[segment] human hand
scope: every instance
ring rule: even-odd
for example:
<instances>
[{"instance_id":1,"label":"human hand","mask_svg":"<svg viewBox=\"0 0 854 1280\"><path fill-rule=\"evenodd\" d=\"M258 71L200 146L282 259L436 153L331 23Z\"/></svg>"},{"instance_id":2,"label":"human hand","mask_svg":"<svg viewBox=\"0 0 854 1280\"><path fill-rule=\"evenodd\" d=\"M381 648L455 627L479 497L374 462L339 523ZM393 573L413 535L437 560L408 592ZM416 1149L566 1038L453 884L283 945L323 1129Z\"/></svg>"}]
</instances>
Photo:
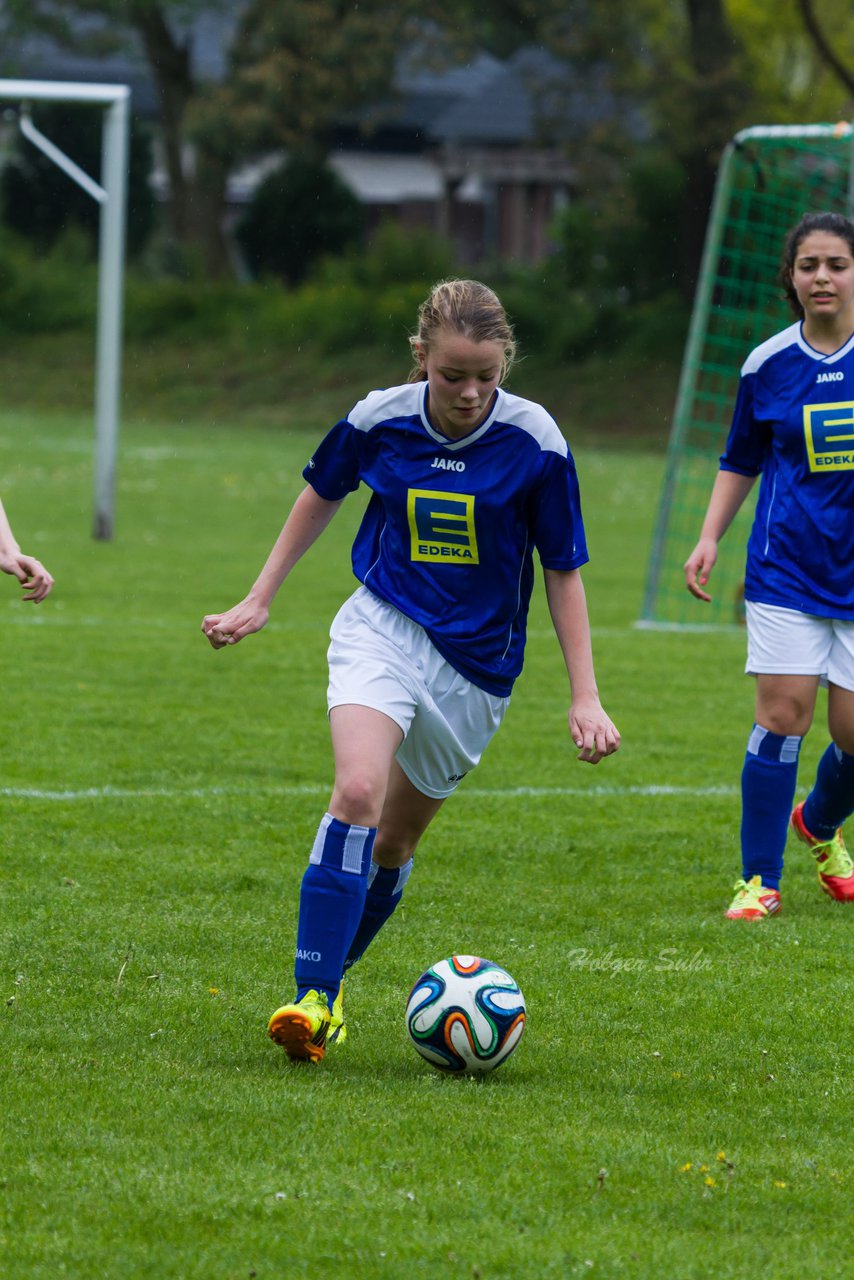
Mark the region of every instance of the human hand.
<instances>
[{"instance_id":1,"label":"human hand","mask_svg":"<svg viewBox=\"0 0 854 1280\"><path fill-rule=\"evenodd\" d=\"M24 588L23 600L38 603L48 595L54 584L54 578L37 559L16 551L0 556L0 570L17 578Z\"/></svg>"},{"instance_id":2,"label":"human hand","mask_svg":"<svg viewBox=\"0 0 854 1280\"><path fill-rule=\"evenodd\" d=\"M684 566L684 570L686 585L690 593L700 600L707 602L711 602L711 596L702 589L706 584L717 559L717 541L709 536L700 539Z\"/></svg>"},{"instance_id":3,"label":"human hand","mask_svg":"<svg viewBox=\"0 0 854 1280\"><path fill-rule=\"evenodd\" d=\"M621 740L620 733L602 707L597 697L593 696L581 699L574 699L569 711L568 718L570 733L575 744L579 749L578 760L593 764L618 750Z\"/></svg>"},{"instance_id":4,"label":"human hand","mask_svg":"<svg viewBox=\"0 0 854 1280\"><path fill-rule=\"evenodd\" d=\"M223 613L215 615L206 615L200 627L214 649L238 643L244 637L260 630L267 622L270 609L247 598Z\"/></svg>"}]
</instances>

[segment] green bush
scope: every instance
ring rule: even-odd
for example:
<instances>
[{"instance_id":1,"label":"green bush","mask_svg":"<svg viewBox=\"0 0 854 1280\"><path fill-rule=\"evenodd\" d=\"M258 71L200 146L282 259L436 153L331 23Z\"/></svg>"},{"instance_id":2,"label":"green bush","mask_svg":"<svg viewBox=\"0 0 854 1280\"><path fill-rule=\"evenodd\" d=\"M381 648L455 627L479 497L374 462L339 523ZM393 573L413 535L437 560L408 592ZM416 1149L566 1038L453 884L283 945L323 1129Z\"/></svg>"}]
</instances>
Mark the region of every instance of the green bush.
<instances>
[{"instance_id":1,"label":"green bush","mask_svg":"<svg viewBox=\"0 0 854 1280\"><path fill-rule=\"evenodd\" d=\"M92 263L85 234L79 230L67 232L48 253L38 254L21 239L0 227L0 332L12 335L22 333L55 332L94 323L97 303L97 272Z\"/></svg>"},{"instance_id":2,"label":"green bush","mask_svg":"<svg viewBox=\"0 0 854 1280\"><path fill-rule=\"evenodd\" d=\"M609 297L634 303L652 300L672 290L676 272L675 252L679 235L678 218L686 177L683 168L670 158L651 150L629 169L621 199L599 207L593 200L573 203L556 215L551 232L556 248L552 266L568 288L588 290L607 302Z\"/></svg>"},{"instance_id":3,"label":"green bush","mask_svg":"<svg viewBox=\"0 0 854 1280\"><path fill-rule=\"evenodd\" d=\"M326 164L311 157L295 155L273 171L259 184L245 213L237 225L236 236L251 274L255 279L272 274L294 284L304 280L319 257L340 252L361 238L364 230L364 209L358 199Z\"/></svg>"},{"instance_id":4,"label":"green bush","mask_svg":"<svg viewBox=\"0 0 854 1280\"><path fill-rule=\"evenodd\" d=\"M308 280L292 289L271 278L256 283L151 279L132 266L126 275L124 331L129 341L175 340L213 344L225 340L231 348L303 350L332 355L365 348L399 363L406 358L407 337L414 329L418 307L435 280L465 273L455 269L448 244L425 232L410 233L390 224L382 228L372 247L321 263ZM500 265L479 267L475 273L498 292L516 329L522 355L553 363L581 359L601 349L670 354L681 349L687 320L685 309L673 292L642 302L628 300L619 290L567 281L559 263L549 262L545 268ZM11 335L94 327L97 307L97 274L83 233L68 233L49 253L37 255L28 244L0 228L0 332Z\"/></svg>"},{"instance_id":5,"label":"green bush","mask_svg":"<svg viewBox=\"0 0 854 1280\"><path fill-rule=\"evenodd\" d=\"M629 174L630 199L626 211L626 223L613 227L610 238L609 257L612 279L628 289L633 300L647 301L666 294L674 288L677 276L677 246L679 238L679 218L686 178L684 169L670 158L653 152L634 165Z\"/></svg>"},{"instance_id":6,"label":"green bush","mask_svg":"<svg viewBox=\"0 0 854 1280\"><path fill-rule=\"evenodd\" d=\"M291 294L282 296L275 302L271 299L266 310L272 328L300 345L315 345L331 352L340 347L383 346L406 341L406 334L413 326L417 307L423 295L423 289L409 285L378 293L345 281L336 285L308 284Z\"/></svg>"},{"instance_id":7,"label":"green bush","mask_svg":"<svg viewBox=\"0 0 854 1280\"><path fill-rule=\"evenodd\" d=\"M649 357L671 358L679 355L684 348L690 320L690 306L679 291L674 288L652 300L637 304L630 311L631 323L621 348L628 354Z\"/></svg>"},{"instance_id":8,"label":"green bush","mask_svg":"<svg viewBox=\"0 0 854 1280\"><path fill-rule=\"evenodd\" d=\"M247 338L263 343L270 341L334 352L337 348L367 347L384 348L399 355L416 323L417 309L434 281L455 273L449 244L425 231L410 233L391 223L382 226L373 244L363 251L352 249L341 258L326 257L307 280L291 289L271 277L252 283L222 282L204 283L176 280L149 280L133 271L127 281L126 330L130 337L153 337L166 332L212 338L218 335L246 333Z\"/></svg>"},{"instance_id":9,"label":"green bush","mask_svg":"<svg viewBox=\"0 0 854 1280\"><path fill-rule=\"evenodd\" d=\"M617 345L622 338L626 321L626 308L619 298L594 289L579 288L565 283L560 272L550 266L544 273L542 267L515 267L509 271L484 272L484 280L497 291L511 319L522 353L556 359L581 358L602 345Z\"/></svg>"},{"instance_id":10,"label":"green bush","mask_svg":"<svg viewBox=\"0 0 854 1280\"><path fill-rule=\"evenodd\" d=\"M229 282L202 285L178 281L146 281L131 274L127 287L125 330L129 338L151 339L168 333L187 340L243 336L249 344L315 348L334 353L337 349L359 347L385 347L399 352L415 322L417 308L424 295L424 286L408 284L378 291L361 287L350 281L322 284L313 281L291 291L272 283L244 284Z\"/></svg>"},{"instance_id":11,"label":"green bush","mask_svg":"<svg viewBox=\"0 0 854 1280\"><path fill-rule=\"evenodd\" d=\"M452 247L447 240L424 228L408 229L387 218L380 225L367 246L354 248L335 258L327 257L320 261L312 274L312 279L321 285L337 285L348 281L365 289L384 290L406 284L419 284L425 296L429 287L438 280L457 274Z\"/></svg>"},{"instance_id":12,"label":"green bush","mask_svg":"<svg viewBox=\"0 0 854 1280\"><path fill-rule=\"evenodd\" d=\"M125 332L129 338L151 338L171 334L185 338L214 339L242 329L253 332L259 327L254 320L262 305L263 291L258 285L243 285L233 281L204 282L174 279L151 280L131 271L127 277L125 304Z\"/></svg>"}]
</instances>

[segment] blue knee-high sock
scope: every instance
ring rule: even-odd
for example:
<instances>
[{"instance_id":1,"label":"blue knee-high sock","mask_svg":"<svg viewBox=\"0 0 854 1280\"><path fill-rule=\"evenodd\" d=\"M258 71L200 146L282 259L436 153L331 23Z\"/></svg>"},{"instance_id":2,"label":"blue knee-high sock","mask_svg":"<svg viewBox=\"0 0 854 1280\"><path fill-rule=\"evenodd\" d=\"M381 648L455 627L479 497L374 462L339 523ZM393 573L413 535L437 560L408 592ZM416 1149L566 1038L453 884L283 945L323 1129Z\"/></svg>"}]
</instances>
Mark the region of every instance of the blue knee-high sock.
<instances>
[{"instance_id":1,"label":"blue knee-high sock","mask_svg":"<svg viewBox=\"0 0 854 1280\"><path fill-rule=\"evenodd\" d=\"M755 724L748 743L742 775L742 806L741 843L743 876L746 881L756 875L761 876L763 886L778 889L783 867L783 858L797 778L798 759L802 738L795 735L784 736L773 733L759 725Z\"/></svg>"},{"instance_id":2,"label":"blue knee-high sock","mask_svg":"<svg viewBox=\"0 0 854 1280\"><path fill-rule=\"evenodd\" d=\"M339 988L346 956L363 912L369 868L376 829L341 822L327 813L321 821L301 887L295 968L298 1000L311 988L326 993L331 1007Z\"/></svg>"},{"instance_id":3,"label":"blue knee-high sock","mask_svg":"<svg viewBox=\"0 0 854 1280\"><path fill-rule=\"evenodd\" d=\"M344 965L345 972L361 957L376 935L393 913L401 900L403 891L412 869L414 859L410 858L402 867L392 869L384 868L372 863L368 878L368 885L362 917L352 941Z\"/></svg>"},{"instance_id":4,"label":"blue knee-high sock","mask_svg":"<svg viewBox=\"0 0 854 1280\"><path fill-rule=\"evenodd\" d=\"M831 840L836 831L854 811L854 757L844 752L832 741L819 761L815 783L804 805L803 819L808 831L820 840Z\"/></svg>"}]
</instances>

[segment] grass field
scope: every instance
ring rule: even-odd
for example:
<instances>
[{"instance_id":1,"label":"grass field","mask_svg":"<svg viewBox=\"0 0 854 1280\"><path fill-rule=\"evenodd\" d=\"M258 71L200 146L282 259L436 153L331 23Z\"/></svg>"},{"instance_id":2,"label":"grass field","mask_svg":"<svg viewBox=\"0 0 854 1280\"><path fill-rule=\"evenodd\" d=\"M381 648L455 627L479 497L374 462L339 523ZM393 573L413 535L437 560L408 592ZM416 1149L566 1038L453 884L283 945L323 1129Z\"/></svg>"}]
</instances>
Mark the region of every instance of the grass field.
<instances>
[{"instance_id":1,"label":"grass field","mask_svg":"<svg viewBox=\"0 0 854 1280\"><path fill-rule=\"evenodd\" d=\"M0 415L0 491L21 542L53 570L58 587L38 609L20 604L12 579L0 579L3 691L0 714L2 869L2 1274L10 1280L196 1280L337 1275L351 1280L561 1280L565 1277L818 1277L850 1275L852 1142L847 1125L853 1019L847 1003L854 919L819 893L807 855L791 845L782 916L762 926L733 926L721 918L737 870L738 777L753 704L739 632L667 634L634 630L662 464L656 453L578 451L592 561L586 574L602 698L625 736L621 753L595 769L575 763L565 730L566 688L540 590L534 600L528 661L501 734L425 837L403 906L353 974L348 993L349 1041L317 1068L290 1065L264 1035L267 1016L290 992L298 882L331 782L324 709L326 627L351 584L347 549L362 503L354 497L278 598L269 629L232 650L213 653L198 631L202 615L234 604L252 581L301 482L300 468L327 421L307 421L305 434L266 426L128 426L123 434L116 541L91 542L91 421L84 417ZM528 999L529 1027L513 1059L482 1082L439 1076L407 1045L402 1016L410 984L428 964L455 951L486 955L512 971ZM801 780L807 782L824 741L818 728L804 746Z\"/></svg>"},{"instance_id":2,"label":"grass field","mask_svg":"<svg viewBox=\"0 0 854 1280\"><path fill-rule=\"evenodd\" d=\"M404 328L395 352L369 346L329 352L315 346L284 353L275 339L262 343L257 332L233 332L212 338L192 332L182 336L168 330L154 338L132 338L126 342L122 384L124 416L139 422L213 422L222 427L270 425L300 431L333 421L366 386L383 385L407 377L409 362ZM615 355L593 357L571 365L524 352L513 372L509 390L541 401L563 422L574 424L574 439L660 450L666 445L681 363L681 345L672 338L653 350L621 350ZM0 381L5 409L39 414L57 407L86 414L91 408L94 331L78 329L25 336L5 334L0 345Z\"/></svg>"}]
</instances>

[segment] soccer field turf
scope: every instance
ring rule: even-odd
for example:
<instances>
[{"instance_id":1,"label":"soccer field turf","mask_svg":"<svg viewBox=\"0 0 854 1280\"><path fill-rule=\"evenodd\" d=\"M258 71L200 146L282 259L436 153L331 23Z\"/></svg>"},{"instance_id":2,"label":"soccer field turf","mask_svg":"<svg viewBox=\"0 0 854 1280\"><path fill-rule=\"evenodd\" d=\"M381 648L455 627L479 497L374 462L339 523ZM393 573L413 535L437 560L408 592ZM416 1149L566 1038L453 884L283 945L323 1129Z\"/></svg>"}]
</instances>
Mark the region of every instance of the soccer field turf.
<instances>
[{"instance_id":1,"label":"soccer field turf","mask_svg":"<svg viewBox=\"0 0 854 1280\"><path fill-rule=\"evenodd\" d=\"M0 712L2 871L2 1274L12 1280L342 1276L352 1280L777 1277L849 1275L851 1139L846 1127L852 1018L846 1003L854 916L819 893L809 855L791 842L782 916L758 927L723 921L738 863L738 779L752 713L752 684L742 676L744 634L636 631L662 458L624 450L578 454L591 563L585 572L601 697L625 736L621 753L594 768L576 763L566 730L567 687L539 585L534 597L527 662L501 734L425 836L402 907L347 982L348 1040L317 1068L289 1064L264 1035L268 1014L290 994L298 884L332 782L325 716L325 646L329 619L351 586L348 547L364 498L355 496L281 591L266 631L215 654L199 632L201 615L231 606L251 584L296 493L317 432L145 425L123 431L115 541L91 541L91 422L0 415L0 491L19 541L56 575L55 593L38 608L21 604L13 579L0 578L3 692ZM512 972L528 1000L528 1029L511 1061L483 1081L442 1077L406 1041L403 1014L410 985L427 965L456 951L487 956ZM825 736L817 725L803 749L801 782L808 782Z\"/></svg>"}]
</instances>

